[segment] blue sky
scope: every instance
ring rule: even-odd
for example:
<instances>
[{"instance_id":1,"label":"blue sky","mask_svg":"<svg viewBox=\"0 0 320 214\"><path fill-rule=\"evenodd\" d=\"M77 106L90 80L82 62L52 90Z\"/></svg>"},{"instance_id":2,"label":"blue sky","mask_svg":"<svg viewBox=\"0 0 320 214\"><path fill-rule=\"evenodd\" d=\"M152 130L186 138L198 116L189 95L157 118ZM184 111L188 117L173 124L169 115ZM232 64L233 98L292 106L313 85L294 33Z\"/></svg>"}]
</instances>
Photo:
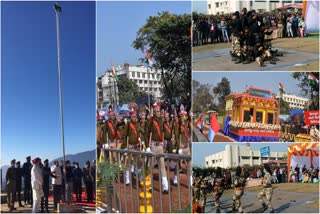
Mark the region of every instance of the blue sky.
<instances>
[{"instance_id":1,"label":"blue sky","mask_svg":"<svg viewBox=\"0 0 320 214\"><path fill-rule=\"evenodd\" d=\"M276 72L269 71L265 72L207 72L193 72L193 79L201 82L202 83L207 83L214 86L221 81L222 77L227 77L231 84L231 92L245 92L246 85L264 89L268 89L272 91L272 93L278 93L279 89L278 83L280 82L284 85L286 89L286 93L289 93L297 95L301 95L300 89L297 85L299 82L291 76L292 72Z\"/></svg>"},{"instance_id":2,"label":"blue sky","mask_svg":"<svg viewBox=\"0 0 320 214\"><path fill-rule=\"evenodd\" d=\"M192 148L192 160L193 166L204 167L205 165L205 157L218 152L224 151L226 143L193 143ZM270 151L273 152L287 152L287 147L293 144L289 143L251 143L250 146L252 150L258 151L261 149L259 148L270 146ZM243 143L234 143L234 145L241 145L245 146L247 144Z\"/></svg>"},{"instance_id":3,"label":"blue sky","mask_svg":"<svg viewBox=\"0 0 320 214\"><path fill-rule=\"evenodd\" d=\"M43 159L51 159L62 156L61 135L60 130L57 61L55 14L53 8L53 2L2 2L1 14L2 48L1 46L2 60L1 68L2 72L1 92L2 116L1 156L3 165L9 164L10 160L14 158L24 162L27 155L38 156ZM61 59L65 129L66 154L73 154L83 151L95 149L95 2L61 2L62 10L60 17Z\"/></svg>"},{"instance_id":4,"label":"blue sky","mask_svg":"<svg viewBox=\"0 0 320 214\"><path fill-rule=\"evenodd\" d=\"M207 12L207 2L205 1L200 1L196 0L192 2L193 6L192 4L192 11L199 12L197 13L202 13L206 14Z\"/></svg>"},{"instance_id":5,"label":"blue sky","mask_svg":"<svg viewBox=\"0 0 320 214\"><path fill-rule=\"evenodd\" d=\"M131 46L133 41L135 40L137 31L145 24L148 17L151 16L156 16L158 12L167 11L177 14L191 13L191 1L182 2L180 1L176 2L170 1L161 2L157 1L151 2L146 1L136 2L126 2L122 1L116 2L98 2L97 4L97 75L100 76L113 64L122 64L126 62L132 64L140 64L139 59L146 56L141 51L137 51Z\"/></svg>"}]
</instances>

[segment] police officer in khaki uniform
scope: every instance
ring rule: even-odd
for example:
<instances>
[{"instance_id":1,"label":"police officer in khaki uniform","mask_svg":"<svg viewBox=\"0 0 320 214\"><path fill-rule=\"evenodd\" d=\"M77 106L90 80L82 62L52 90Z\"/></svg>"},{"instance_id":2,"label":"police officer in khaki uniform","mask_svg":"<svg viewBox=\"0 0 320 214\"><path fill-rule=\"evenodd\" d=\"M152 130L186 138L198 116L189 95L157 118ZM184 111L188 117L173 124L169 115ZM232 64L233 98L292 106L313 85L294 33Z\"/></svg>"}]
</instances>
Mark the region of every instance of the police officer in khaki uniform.
<instances>
[{"instance_id":1,"label":"police officer in khaki uniform","mask_svg":"<svg viewBox=\"0 0 320 214\"><path fill-rule=\"evenodd\" d=\"M160 153L164 153L163 144L164 137L163 136L163 122L161 118L160 109L159 105L156 103L152 106L153 108L154 115L148 119L146 127L147 136L146 147L147 147L146 151L148 152L152 152L156 154ZM168 188L168 181L167 174L165 168L164 157L160 158L159 167L160 168L162 185L164 194L168 194L169 189Z\"/></svg>"},{"instance_id":2,"label":"police officer in khaki uniform","mask_svg":"<svg viewBox=\"0 0 320 214\"><path fill-rule=\"evenodd\" d=\"M173 130L175 143L175 148L178 150L176 151L178 154L179 146L179 130L180 120L176 112L174 112L173 126Z\"/></svg>"},{"instance_id":3,"label":"police officer in khaki uniform","mask_svg":"<svg viewBox=\"0 0 320 214\"><path fill-rule=\"evenodd\" d=\"M118 138L117 133L117 122L115 112L112 110L110 110L109 113L109 118L106 122L104 126L104 132L103 130L105 141L104 143L108 144L107 148L121 148L119 147L118 146L118 141L117 143Z\"/></svg>"},{"instance_id":4,"label":"police officer in khaki uniform","mask_svg":"<svg viewBox=\"0 0 320 214\"><path fill-rule=\"evenodd\" d=\"M271 214L272 212L273 214L274 210L271 204L272 196L273 191L271 182L272 182L271 170L269 166L266 164L264 164L264 177L262 178L262 182L263 188L261 192L259 192L257 196L259 200L262 205L264 211L266 211L268 208Z\"/></svg>"},{"instance_id":5,"label":"police officer in khaki uniform","mask_svg":"<svg viewBox=\"0 0 320 214\"><path fill-rule=\"evenodd\" d=\"M164 119L163 127L164 135L164 148L167 153L173 153L173 140L172 142L173 134L173 126L171 121L170 120L170 116L168 112L167 112L163 115L165 116ZM170 160L170 169L174 169L175 168L173 160Z\"/></svg>"},{"instance_id":6,"label":"police officer in khaki uniform","mask_svg":"<svg viewBox=\"0 0 320 214\"><path fill-rule=\"evenodd\" d=\"M213 197L215 205L216 211L216 213L220 213L220 198L222 195L224 191L224 179L222 175L221 168L219 167L217 167L216 174L213 183Z\"/></svg>"},{"instance_id":7,"label":"police officer in khaki uniform","mask_svg":"<svg viewBox=\"0 0 320 214\"><path fill-rule=\"evenodd\" d=\"M130 122L128 122L124 128L124 138L126 139L126 143L120 148L125 149L137 151L140 151L140 145L141 147L140 141L139 124L136 112L132 109L130 112ZM134 167L135 162L132 161L132 155L129 155L127 161L132 164L131 167L131 171L135 171L137 175L138 174L142 165L139 157L138 161L138 165ZM126 185L129 185L131 181L130 180L130 172L127 167L125 175L125 181Z\"/></svg>"},{"instance_id":8,"label":"police officer in khaki uniform","mask_svg":"<svg viewBox=\"0 0 320 214\"><path fill-rule=\"evenodd\" d=\"M8 169L6 173L6 178L7 196L7 202L9 210L9 212L13 212L11 211L16 210L16 208L14 208L15 200L16 184L16 180L17 172L15 167L15 163L16 161L14 158L11 162L11 167L9 168Z\"/></svg>"},{"instance_id":9,"label":"police officer in khaki uniform","mask_svg":"<svg viewBox=\"0 0 320 214\"><path fill-rule=\"evenodd\" d=\"M233 198L232 196L233 203L233 207L232 211L235 212L243 213L243 210L241 206L241 199L240 201L242 194L243 196L244 190L244 186L245 188L246 181L241 172L243 171L239 165L236 169L236 171L233 183L234 191Z\"/></svg>"}]
</instances>

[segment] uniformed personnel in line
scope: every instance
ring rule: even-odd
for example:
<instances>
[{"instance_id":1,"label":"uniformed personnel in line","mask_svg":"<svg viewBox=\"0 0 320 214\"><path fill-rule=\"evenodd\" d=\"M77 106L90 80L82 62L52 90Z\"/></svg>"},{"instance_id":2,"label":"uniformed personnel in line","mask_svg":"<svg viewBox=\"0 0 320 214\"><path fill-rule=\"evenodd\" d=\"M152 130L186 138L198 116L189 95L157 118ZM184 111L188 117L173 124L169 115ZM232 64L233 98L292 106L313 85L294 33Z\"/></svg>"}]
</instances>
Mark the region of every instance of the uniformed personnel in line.
<instances>
[{"instance_id":1,"label":"uniformed personnel in line","mask_svg":"<svg viewBox=\"0 0 320 214\"><path fill-rule=\"evenodd\" d=\"M217 167L214 180L213 183L213 194L214 204L215 202L216 213L220 213L220 198L222 195L224 191L224 187L225 183L224 179L222 175L221 168L219 167Z\"/></svg>"},{"instance_id":2,"label":"uniformed personnel in line","mask_svg":"<svg viewBox=\"0 0 320 214\"><path fill-rule=\"evenodd\" d=\"M15 166L15 160L14 158L11 162L11 167L9 168L8 169L6 173L6 179L7 197L7 202L9 210L9 212L12 212L14 210L16 210L16 208L14 208L15 201L16 183L16 178L17 174Z\"/></svg>"},{"instance_id":3,"label":"uniformed personnel in line","mask_svg":"<svg viewBox=\"0 0 320 214\"><path fill-rule=\"evenodd\" d=\"M269 166L270 165L264 164L264 177L263 177L261 182L263 186L263 188L261 192L259 192L257 196L259 200L262 205L263 209L263 211L266 211L268 208L271 214L272 212L273 214L274 210L271 203L273 190L271 182L272 182L271 170Z\"/></svg>"},{"instance_id":4,"label":"uniformed personnel in line","mask_svg":"<svg viewBox=\"0 0 320 214\"><path fill-rule=\"evenodd\" d=\"M232 211L235 212L243 213L243 210L241 204L241 196L243 195L246 182L245 178L243 176L242 170L240 166L239 165L236 169L236 172L233 183L234 191L233 198L232 196L233 203L233 207Z\"/></svg>"}]
</instances>

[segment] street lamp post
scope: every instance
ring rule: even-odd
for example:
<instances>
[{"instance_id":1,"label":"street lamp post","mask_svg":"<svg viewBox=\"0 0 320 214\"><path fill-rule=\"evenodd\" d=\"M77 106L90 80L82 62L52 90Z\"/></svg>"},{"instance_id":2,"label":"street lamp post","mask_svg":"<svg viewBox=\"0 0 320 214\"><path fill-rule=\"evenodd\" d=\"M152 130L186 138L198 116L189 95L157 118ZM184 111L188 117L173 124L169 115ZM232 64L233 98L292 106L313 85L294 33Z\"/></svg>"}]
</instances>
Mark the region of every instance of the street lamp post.
<instances>
[{"instance_id":1,"label":"street lamp post","mask_svg":"<svg viewBox=\"0 0 320 214\"><path fill-rule=\"evenodd\" d=\"M67 192L66 183L66 179L65 160L65 152L64 133L64 123L63 114L62 95L62 87L61 70L60 51L60 39L59 20L59 13L61 12L61 8L58 4L57 1L54 5L54 9L56 14L56 20L57 38L57 49L58 67L59 86L59 92L60 110L60 119L62 140L63 154L63 163L64 161L63 167L64 175L65 193L67 196L66 190Z\"/></svg>"}]
</instances>

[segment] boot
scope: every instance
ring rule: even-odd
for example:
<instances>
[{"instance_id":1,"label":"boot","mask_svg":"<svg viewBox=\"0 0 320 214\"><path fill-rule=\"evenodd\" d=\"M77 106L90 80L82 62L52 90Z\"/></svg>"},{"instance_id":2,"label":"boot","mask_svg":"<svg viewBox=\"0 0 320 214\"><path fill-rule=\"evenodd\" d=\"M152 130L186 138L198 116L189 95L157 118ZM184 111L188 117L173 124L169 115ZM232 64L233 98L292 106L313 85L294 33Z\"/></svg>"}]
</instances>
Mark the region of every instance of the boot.
<instances>
[{"instance_id":1,"label":"boot","mask_svg":"<svg viewBox=\"0 0 320 214\"><path fill-rule=\"evenodd\" d=\"M250 57L248 56L243 56L243 60L242 64L249 64L250 62Z\"/></svg>"},{"instance_id":2,"label":"boot","mask_svg":"<svg viewBox=\"0 0 320 214\"><path fill-rule=\"evenodd\" d=\"M239 64L243 61L242 60L241 56L237 57L237 60L235 62L235 64Z\"/></svg>"},{"instance_id":3,"label":"boot","mask_svg":"<svg viewBox=\"0 0 320 214\"><path fill-rule=\"evenodd\" d=\"M178 184L177 180L177 176L175 174L173 182L173 186L177 186L178 185L177 182Z\"/></svg>"},{"instance_id":4,"label":"boot","mask_svg":"<svg viewBox=\"0 0 320 214\"><path fill-rule=\"evenodd\" d=\"M266 204L264 203L262 204L263 210L263 212L267 210L268 208Z\"/></svg>"},{"instance_id":5,"label":"boot","mask_svg":"<svg viewBox=\"0 0 320 214\"><path fill-rule=\"evenodd\" d=\"M257 56L256 61L260 66L261 68L263 66L263 62L261 58L262 57L258 57Z\"/></svg>"},{"instance_id":6,"label":"boot","mask_svg":"<svg viewBox=\"0 0 320 214\"><path fill-rule=\"evenodd\" d=\"M216 211L216 213L221 213L220 208L217 208Z\"/></svg>"},{"instance_id":7,"label":"boot","mask_svg":"<svg viewBox=\"0 0 320 214\"><path fill-rule=\"evenodd\" d=\"M234 61L238 60L236 58L236 57L232 52L231 50L230 52L231 60Z\"/></svg>"},{"instance_id":8,"label":"boot","mask_svg":"<svg viewBox=\"0 0 320 214\"><path fill-rule=\"evenodd\" d=\"M131 184L130 183L129 171L126 171L125 176L125 184L127 185Z\"/></svg>"},{"instance_id":9,"label":"boot","mask_svg":"<svg viewBox=\"0 0 320 214\"><path fill-rule=\"evenodd\" d=\"M274 209L272 207L269 212L272 213L274 213Z\"/></svg>"},{"instance_id":10,"label":"boot","mask_svg":"<svg viewBox=\"0 0 320 214\"><path fill-rule=\"evenodd\" d=\"M167 177L162 177L162 182L163 192L164 194L168 194L168 181Z\"/></svg>"}]
</instances>

